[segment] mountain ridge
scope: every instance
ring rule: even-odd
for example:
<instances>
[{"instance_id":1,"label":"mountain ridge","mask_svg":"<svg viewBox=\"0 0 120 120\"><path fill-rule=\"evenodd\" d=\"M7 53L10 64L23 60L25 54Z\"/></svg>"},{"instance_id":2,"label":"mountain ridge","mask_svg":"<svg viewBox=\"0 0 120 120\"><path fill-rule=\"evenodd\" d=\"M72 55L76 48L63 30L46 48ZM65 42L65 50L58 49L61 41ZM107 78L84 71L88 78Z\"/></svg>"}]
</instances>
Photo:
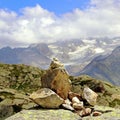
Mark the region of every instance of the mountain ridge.
<instances>
[{"instance_id":1,"label":"mountain ridge","mask_svg":"<svg viewBox=\"0 0 120 120\"><path fill-rule=\"evenodd\" d=\"M108 81L116 85L120 85L120 80L119 82L120 76L120 66L119 68L120 64L120 46L117 47L117 48L113 50L111 54L107 56L104 56L101 60L101 57L98 57L92 60L80 73L81 74L87 74L91 76L99 79L103 79Z\"/></svg>"},{"instance_id":2,"label":"mountain ridge","mask_svg":"<svg viewBox=\"0 0 120 120\"><path fill-rule=\"evenodd\" d=\"M104 59L111 54L112 50L118 46L120 46L120 37L115 37L117 38L94 38L78 39L74 39L56 42L50 43L45 43L33 44L27 47L18 48L14 48L6 47L0 49L0 61L1 63L16 64L25 64L39 67L45 69L47 69L50 63L52 58L55 57L59 59L65 66L67 70L70 75L79 75L79 72L83 70L83 68L91 62L91 61L96 59L96 62L101 60ZM115 82L111 80L109 80L113 83ZM115 53L118 54L118 52ZM118 61L119 63L119 58ZM104 79L106 78L101 78Z\"/></svg>"},{"instance_id":3,"label":"mountain ridge","mask_svg":"<svg viewBox=\"0 0 120 120\"><path fill-rule=\"evenodd\" d=\"M14 48L6 47L0 49L0 62L6 63L10 63L14 64L23 63L30 65L34 65L39 67L46 68L49 64L51 59L54 57L58 58L66 67L66 68L71 75L75 75L74 69L76 66L76 72L78 72L84 68L89 62L97 56L105 54L108 54L115 48L119 45L120 45L120 37L113 38L109 38L105 37L106 38L94 38L74 39L61 41L50 43L44 43L32 44L27 47L18 48ZM79 68L77 67L78 65L79 67Z\"/></svg>"}]
</instances>

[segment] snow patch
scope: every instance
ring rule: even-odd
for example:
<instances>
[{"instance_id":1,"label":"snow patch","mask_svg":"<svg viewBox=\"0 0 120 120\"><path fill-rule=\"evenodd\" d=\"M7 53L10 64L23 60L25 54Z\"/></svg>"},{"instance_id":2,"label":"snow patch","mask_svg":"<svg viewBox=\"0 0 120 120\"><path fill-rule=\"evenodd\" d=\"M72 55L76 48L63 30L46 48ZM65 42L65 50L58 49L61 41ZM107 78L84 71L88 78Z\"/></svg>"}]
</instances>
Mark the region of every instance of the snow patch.
<instances>
[{"instance_id":1,"label":"snow patch","mask_svg":"<svg viewBox=\"0 0 120 120\"><path fill-rule=\"evenodd\" d=\"M90 47L91 46L87 45L82 47L81 45L81 47L77 47L76 51L67 53L70 55L72 55L79 54L84 51Z\"/></svg>"},{"instance_id":2,"label":"snow patch","mask_svg":"<svg viewBox=\"0 0 120 120\"><path fill-rule=\"evenodd\" d=\"M96 43L96 39L89 40L85 39L84 39L82 41L87 44L95 44Z\"/></svg>"},{"instance_id":3,"label":"snow patch","mask_svg":"<svg viewBox=\"0 0 120 120\"><path fill-rule=\"evenodd\" d=\"M103 53L105 51L101 48L95 48L95 53Z\"/></svg>"}]
</instances>

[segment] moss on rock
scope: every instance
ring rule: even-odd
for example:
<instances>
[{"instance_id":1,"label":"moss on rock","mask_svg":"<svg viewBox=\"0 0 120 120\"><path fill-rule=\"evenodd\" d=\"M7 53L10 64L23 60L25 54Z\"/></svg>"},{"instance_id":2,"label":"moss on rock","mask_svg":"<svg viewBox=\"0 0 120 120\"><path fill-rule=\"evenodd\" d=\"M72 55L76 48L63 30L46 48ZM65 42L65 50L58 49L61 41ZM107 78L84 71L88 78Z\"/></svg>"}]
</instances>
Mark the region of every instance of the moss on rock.
<instances>
[{"instance_id":1,"label":"moss on rock","mask_svg":"<svg viewBox=\"0 0 120 120\"><path fill-rule=\"evenodd\" d=\"M41 83L41 75L42 75L44 71L38 68L29 66L22 64L16 65L4 64L0 64L0 86L7 87L7 88L11 88L22 91L27 92L31 92L38 89L39 87L40 89Z\"/></svg>"}]
</instances>

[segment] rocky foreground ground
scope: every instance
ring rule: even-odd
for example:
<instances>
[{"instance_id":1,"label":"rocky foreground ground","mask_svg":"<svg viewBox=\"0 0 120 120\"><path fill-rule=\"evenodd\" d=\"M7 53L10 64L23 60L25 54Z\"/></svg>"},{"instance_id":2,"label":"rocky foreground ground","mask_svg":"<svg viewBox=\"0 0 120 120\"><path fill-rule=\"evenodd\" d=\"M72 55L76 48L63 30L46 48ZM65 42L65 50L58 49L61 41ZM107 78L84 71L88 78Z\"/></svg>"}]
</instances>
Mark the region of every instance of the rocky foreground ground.
<instances>
[{"instance_id":1,"label":"rocky foreground ground","mask_svg":"<svg viewBox=\"0 0 120 120\"><path fill-rule=\"evenodd\" d=\"M10 120L47 120L82 120L80 119L87 120L120 120L120 88L109 83L99 80L97 80L91 77L86 75L82 75L77 77L67 75L67 73L64 68L62 64L54 63L56 64L51 64L49 69L45 71L46 70L41 70L37 68L24 65L14 65L0 64L0 120L5 120L3 119ZM90 92L90 97L85 96L86 92L84 91L86 86ZM47 100L48 105L42 100L41 104L41 97L47 97L43 100ZM55 101L51 101L54 93L54 100L58 99L57 106ZM65 101L65 99L69 99L68 105ZM69 96L70 94L72 91L72 97ZM51 104L48 103L53 103L53 107ZM86 108L90 108L87 111ZM46 88L47 90L49 92L46 92ZM95 98L91 100L90 98ZM36 91L39 90L39 92ZM85 114L84 112L85 109Z\"/></svg>"},{"instance_id":2,"label":"rocky foreground ground","mask_svg":"<svg viewBox=\"0 0 120 120\"><path fill-rule=\"evenodd\" d=\"M31 110L24 110L6 119L7 120L120 120L120 109L111 108L111 107L95 106L95 109L101 111L103 114L100 116L92 116L92 113L90 116L82 117L82 118L78 115L77 114L67 110L61 109L55 109L57 110L51 109L47 109Z\"/></svg>"}]
</instances>

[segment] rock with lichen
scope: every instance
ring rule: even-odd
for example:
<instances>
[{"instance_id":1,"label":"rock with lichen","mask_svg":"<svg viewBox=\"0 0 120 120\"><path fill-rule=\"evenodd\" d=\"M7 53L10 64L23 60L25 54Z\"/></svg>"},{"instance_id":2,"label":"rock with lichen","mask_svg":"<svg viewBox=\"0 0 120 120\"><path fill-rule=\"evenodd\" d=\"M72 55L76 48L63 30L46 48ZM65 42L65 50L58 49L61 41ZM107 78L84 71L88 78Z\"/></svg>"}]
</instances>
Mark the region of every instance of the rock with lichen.
<instances>
[{"instance_id":1,"label":"rock with lichen","mask_svg":"<svg viewBox=\"0 0 120 120\"><path fill-rule=\"evenodd\" d=\"M42 109L38 110L24 110L6 119L7 120L82 120L80 116L68 110L60 109Z\"/></svg>"},{"instance_id":2,"label":"rock with lichen","mask_svg":"<svg viewBox=\"0 0 120 120\"><path fill-rule=\"evenodd\" d=\"M56 94L55 92L48 88L43 88L39 90L38 89L35 93L34 91L30 96L30 100L31 99L36 103L44 108L59 108L59 106L63 103L63 99Z\"/></svg>"},{"instance_id":3,"label":"rock with lichen","mask_svg":"<svg viewBox=\"0 0 120 120\"><path fill-rule=\"evenodd\" d=\"M0 106L3 112L3 110L5 110L2 114L2 115L6 115L4 114L6 110L14 110L13 112L15 113L20 111L24 109L31 109L35 107L40 108L40 110L42 110L40 106L36 105L37 101L34 102L28 98L31 92L41 88L41 82L43 87L47 87L47 89L49 88L54 91L54 93L58 95L59 98L64 99L64 101L60 107L59 109L60 111L61 107L68 110L76 112L75 114L77 114L82 117L88 115L98 116L102 113L102 116L99 117L103 118L101 117L105 115L103 113L105 113L109 111L109 109L105 111L97 109L89 108L88 103L92 105L93 105L97 102L96 101L93 96L89 99L92 94L89 97L88 92L85 92L84 86L87 86L86 85L91 89L92 93L97 92L98 95L97 104L102 105L107 105L113 107L118 107L119 109L120 103L120 91L119 87L114 86L106 82L100 81L88 76L84 75L76 77L69 76L62 63L60 63L57 59L53 59L48 70L46 71L41 71L40 69L33 67L22 65L6 65L0 64ZM86 98L84 94L84 100L82 94L82 93L86 93ZM71 79L72 83L72 90L71 87L71 82L68 80ZM48 102L44 102L46 103L50 102L51 99L47 99ZM41 75L42 77L42 82L41 81ZM39 98L38 93L37 96ZM89 93L91 93L90 90ZM50 108L52 108L51 105ZM45 73L44 75L42 74ZM86 103L87 100L87 105Z\"/></svg>"}]
</instances>

